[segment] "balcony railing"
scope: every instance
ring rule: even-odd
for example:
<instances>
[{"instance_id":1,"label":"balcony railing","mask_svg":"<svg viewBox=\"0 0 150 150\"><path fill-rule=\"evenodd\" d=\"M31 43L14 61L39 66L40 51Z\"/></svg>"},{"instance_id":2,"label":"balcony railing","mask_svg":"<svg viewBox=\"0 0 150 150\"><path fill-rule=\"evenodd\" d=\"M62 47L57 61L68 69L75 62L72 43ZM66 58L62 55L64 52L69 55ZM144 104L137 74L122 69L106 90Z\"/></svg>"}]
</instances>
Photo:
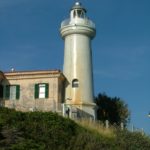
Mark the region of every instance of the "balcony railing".
<instances>
[{"instance_id":1,"label":"balcony railing","mask_svg":"<svg viewBox=\"0 0 150 150\"><path fill-rule=\"evenodd\" d=\"M74 25L80 25L87 26L91 28L94 28L95 30L95 25L92 21L87 18L82 19L84 18L78 18L70 19L71 18L64 20L61 24L61 28L65 27L63 26Z\"/></svg>"}]
</instances>

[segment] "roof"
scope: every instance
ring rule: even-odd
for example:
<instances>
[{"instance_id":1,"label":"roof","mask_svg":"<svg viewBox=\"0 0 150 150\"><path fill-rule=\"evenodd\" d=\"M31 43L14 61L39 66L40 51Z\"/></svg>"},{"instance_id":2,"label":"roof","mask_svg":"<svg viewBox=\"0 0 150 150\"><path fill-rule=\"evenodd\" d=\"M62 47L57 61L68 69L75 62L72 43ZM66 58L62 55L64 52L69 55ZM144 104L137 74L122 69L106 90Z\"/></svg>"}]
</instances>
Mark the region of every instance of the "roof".
<instances>
[{"instance_id":1,"label":"roof","mask_svg":"<svg viewBox=\"0 0 150 150\"><path fill-rule=\"evenodd\" d=\"M14 71L16 70L9 72L5 72L4 74L7 79L26 79L41 78L46 78L44 77L49 78L58 77L65 78L63 74L60 70L40 70L24 71Z\"/></svg>"},{"instance_id":2,"label":"roof","mask_svg":"<svg viewBox=\"0 0 150 150\"><path fill-rule=\"evenodd\" d=\"M32 74L43 73L47 73L58 74L62 72L59 70L29 70L23 71L19 71L13 70L15 71L4 72L5 75L12 74L16 75L14 74L18 75L16 74Z\"/></svg>"},{"instance_id":3,"label":"roof","mask_svg":"<svg viewBox=\"0 0 150 150\"><path fill-rule=\"evenodd\" d=\"M82 5L80 2L76 2L74 6L73 6L71 10L76 9L81 9L85 11L86 13L86 10Z\"/></svg>"}]
</instances>

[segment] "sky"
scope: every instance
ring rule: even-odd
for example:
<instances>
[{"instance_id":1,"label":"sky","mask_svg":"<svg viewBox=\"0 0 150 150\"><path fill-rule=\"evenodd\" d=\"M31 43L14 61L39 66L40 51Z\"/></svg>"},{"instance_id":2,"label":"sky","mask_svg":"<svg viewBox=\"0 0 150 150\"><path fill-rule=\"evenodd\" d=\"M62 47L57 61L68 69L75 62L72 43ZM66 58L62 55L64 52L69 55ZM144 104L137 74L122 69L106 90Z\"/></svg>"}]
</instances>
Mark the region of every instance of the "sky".
<instances>
[{"instance_id":1,"label":"sky","mask_svg":"<svg viewBox=\"0 0 150 150\"><path fill-rule=\"evenodd\" d=\"M150 111L150 8L150 0L123 0L125 1L117 0L80 0L82 4L87 10L87 15L96 25L96 37L92 40L93 63L94 86L95 96L99 93L105 93L111 97L119 97L126 102L131 113L131 120L129 125L129 129L132 124L137 128L142 129L148 134L150 134L150 118L148 118L148 114ZM62 70L63 62L64 41L61 38L59 30L61 22L65 19L69 17L70 8L74 5L75 0L16 0L0 0L0 70L4 71L10 71L11 68L15 68L16 71L31 70L59 69Z\"/></svg>"}]
</instances>

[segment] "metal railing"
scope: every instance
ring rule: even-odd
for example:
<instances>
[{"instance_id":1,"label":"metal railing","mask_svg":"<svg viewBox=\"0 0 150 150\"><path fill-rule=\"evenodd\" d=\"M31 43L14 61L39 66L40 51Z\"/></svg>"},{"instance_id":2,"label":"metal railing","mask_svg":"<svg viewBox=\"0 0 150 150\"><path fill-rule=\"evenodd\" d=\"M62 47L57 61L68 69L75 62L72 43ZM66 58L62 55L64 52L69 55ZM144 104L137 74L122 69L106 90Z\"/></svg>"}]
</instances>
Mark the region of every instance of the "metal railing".
<instances>
[{"instance_id":1,"label":"metal railing","mask_svg":"<svg viewBox=\"0 0 150 150\"><path fill-rule=\"evenodd\" d=\"M87 18L82 19L84 18L78 18L70 19L71 18L64 20L61 24L61 28L68 25L78 25L89 26L90 28L94 28L95 30L95 25L92 21Z\"/></svg>"}]
</instances>

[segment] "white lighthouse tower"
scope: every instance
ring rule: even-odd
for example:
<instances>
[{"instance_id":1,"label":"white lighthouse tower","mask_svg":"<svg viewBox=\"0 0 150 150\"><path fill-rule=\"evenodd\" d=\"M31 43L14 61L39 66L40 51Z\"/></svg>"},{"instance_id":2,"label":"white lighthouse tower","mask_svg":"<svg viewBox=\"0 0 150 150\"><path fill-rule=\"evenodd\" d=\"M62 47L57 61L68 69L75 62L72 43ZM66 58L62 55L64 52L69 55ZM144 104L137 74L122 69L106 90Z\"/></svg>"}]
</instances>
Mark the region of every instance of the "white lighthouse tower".
<instances>
[{"instance_id":1,"label":"white lighthouse tower","mask_svg":"<svg viewBox=\"0 0 150 150\"><path fill-rule=\"evenodd\" d=\"M94 103L93 84L92 60L92 56L91 41L94 37L96 33L95 25L92 21L87 18L86 13L86 9L78 2L76 2L74 6L72 8L70 12L70 18L65 20L61 23L61 27L60 31L61 35L65 42L64 47L64 61L63 72L66 78L65 91L65 102L67 106L71 108L76 109L77 115L79 115L79 117L90 117L94 119L95 119L95 110L96 104Z\"/></svg>"}]
</instances>

